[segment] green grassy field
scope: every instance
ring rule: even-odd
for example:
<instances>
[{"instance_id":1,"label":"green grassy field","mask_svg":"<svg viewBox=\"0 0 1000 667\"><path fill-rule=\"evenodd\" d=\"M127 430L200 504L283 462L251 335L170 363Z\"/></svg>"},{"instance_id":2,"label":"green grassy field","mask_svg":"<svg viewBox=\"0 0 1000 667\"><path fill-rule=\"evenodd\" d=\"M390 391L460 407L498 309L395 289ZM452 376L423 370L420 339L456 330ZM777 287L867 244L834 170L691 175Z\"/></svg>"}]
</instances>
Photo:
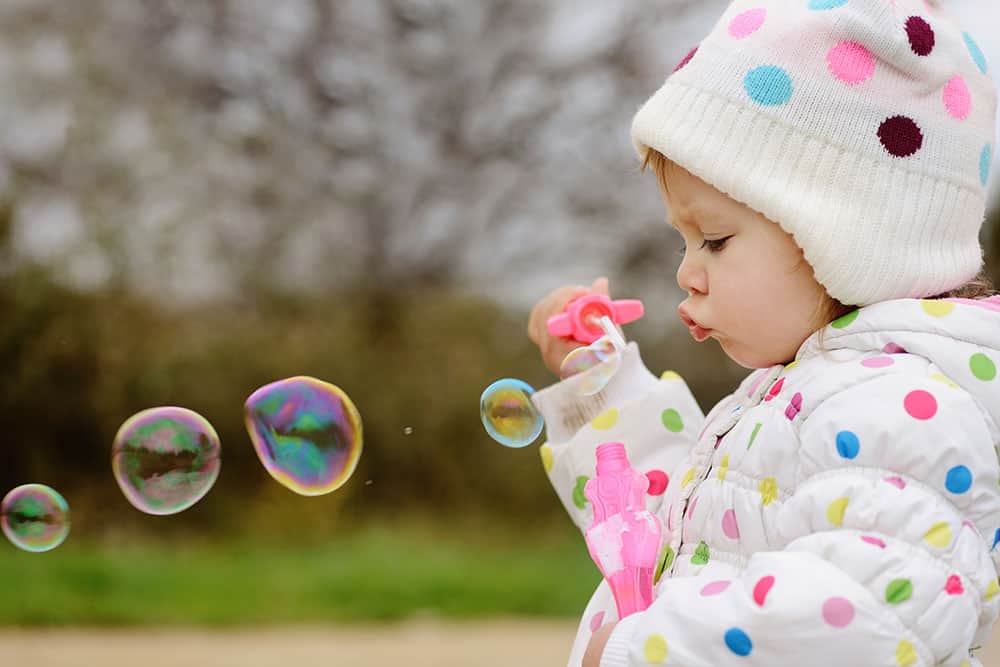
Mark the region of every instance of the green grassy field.
<instances>
[{"instance_id":1,"label":"green grassy field","mask_svg":"<svg viewBox=\"0 0 1000 667\"><path fill-rule=\"evenodd\" d=\"M567 530L550 537L485 534L448 536L442 531L376 528L319 544L218 542L196 545L188 541L160 542L129 542L114 546L68 542L52 552L37 554L24 553L7 544L0 544L0 625L37 626L78 625L226 625L276 623L385 621L426 614L462 619L503 615L576 617L600 578L579 536Z\"/></svg>"}]
</instances>

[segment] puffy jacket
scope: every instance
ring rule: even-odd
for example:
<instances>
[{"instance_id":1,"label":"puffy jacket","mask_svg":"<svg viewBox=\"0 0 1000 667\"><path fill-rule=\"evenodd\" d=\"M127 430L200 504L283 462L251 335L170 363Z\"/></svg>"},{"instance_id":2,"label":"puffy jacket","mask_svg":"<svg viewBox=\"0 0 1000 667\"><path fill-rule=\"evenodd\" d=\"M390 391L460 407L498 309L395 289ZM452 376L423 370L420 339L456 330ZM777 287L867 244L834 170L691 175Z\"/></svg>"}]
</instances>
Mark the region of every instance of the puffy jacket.
<instances>
[{"instance_id":1,"label":"puffy jacket","mask_svg":"<svg viewBox=\"0 0 1000 667\"><path fill-rule=\"evenodd\" d=\"M1000 296L985 301L896 299L860 308L826 327L821 351L817 331L802 344L793 363L755 370L705 417L682 379L674 372L656 378L642 364L636 344L630 343L618 372L601 394L583 398L573 377L536 393L533 399L546 420L547 442L540 448L544 466L563 504L581 531L589 527L593 514L581 488L594 471L596 445L608 441L624 442L633 465L652 480L646 502L665 527L653 606L618 623L604 651L601 667L621 665L855 667L978 666L974 653L986 640L1000 611L1000 460ZM579 666L593 630L617 617L611 591L603 581L585 610L568 663Z\"/></svg>"}]
</instances>

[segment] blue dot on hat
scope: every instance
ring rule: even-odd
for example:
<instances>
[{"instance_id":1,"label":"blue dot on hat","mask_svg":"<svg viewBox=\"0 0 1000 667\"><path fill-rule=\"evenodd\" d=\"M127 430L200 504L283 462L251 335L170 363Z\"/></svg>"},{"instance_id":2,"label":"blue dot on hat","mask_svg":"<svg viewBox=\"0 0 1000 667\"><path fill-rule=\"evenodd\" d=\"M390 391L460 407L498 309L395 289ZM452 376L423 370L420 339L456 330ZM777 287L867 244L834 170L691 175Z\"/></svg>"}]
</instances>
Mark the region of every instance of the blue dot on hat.
<instances>
[{"instance_id":1,"label":"blue dot on hat","mask_svg":"<svg viewBox=\"0 0 1000 667\"><path fill-rule=\"evenodd\" d=\"M728 648L734 653L739 656L748 656L752 651L753 646L751 640L747 634L742 630L738 628L732 628L725 633L725 642Z\"/></svg>"},{"instance_id":2,"label":"blue dot on hat","mask_svg":"<svg viewBox=\"0 0 1000 667\"><path fill-rule=\"evenodd\" d=\"M846 4L848 0L810 0L809 5L809 9L814 10L826 10L842 6Z\"/></svg>"},{"instance_id":3,"label":"blue dot on hat","mask_svg":"<svg viewBox=\"0 0 1000 667\"><path fill-rule=\"evenodd\" d=\"M963 32L963 37L970 54L981 72L985 74L987 71L987 63L984 55L981 49L968 32Z\"/></svg>"},{"instance_id":4,"label":"blue dot on hat","mask_svg":"<svg viewBox=\"0 0 1000 667\"><path fill-rule=\"evenodd\" d=\"M986 144L981 154L979 167L980 171L980 178L983 186L986 187L989 177L991 168L992 156L992 148L990 144Z\"/></svg>"},{"instance_id":5,"label":"blue dot on hat","mask_svg":"<svg viewBox=\"0 0 1000 667\"><path fill-rule=\"evenodd\" d=\"M756 68L747 73L744 79L744 87L748 95L756 102L762 105L771 106L783 104L791 98L792 92L792 82L790 77L784 69L771 65L764 65Z\"/></svg>"},{"instance_id":6,"label":"blue dot on hat","mask_svg":"<svg viewBox=\"0 0 1000 667\"><path fill-rule=\"evenodd\" d=\"M967 466L960 465L950 469L947 474L945 485L948 491L955 494L961 494L967 492L971 486L973 480L971 472Z\"/></svg>"},{"instance_id":7,"label":"blue dot on hat","mask_svg":"<svg viewBox=\"0 0 1000 667\"><path fill-rule=\"evenodd\" d=\"M860 450L860 443L857 435L850 431L846 431L837 432L836 441L837 450L841 457L848 459L852 459L856 458Z\"/></svg>"},{"instance_id":8,"label":"blue dot on hat","mask_svg":"<svg viewBox=\"0 0 1000 667\"><path fill-rule=\"evenodd\" d=\"M1000 529L997 529L994 539L992 547L992 549L996 549L997 545L1000 544Z\"/></svg>"}]
</instances>

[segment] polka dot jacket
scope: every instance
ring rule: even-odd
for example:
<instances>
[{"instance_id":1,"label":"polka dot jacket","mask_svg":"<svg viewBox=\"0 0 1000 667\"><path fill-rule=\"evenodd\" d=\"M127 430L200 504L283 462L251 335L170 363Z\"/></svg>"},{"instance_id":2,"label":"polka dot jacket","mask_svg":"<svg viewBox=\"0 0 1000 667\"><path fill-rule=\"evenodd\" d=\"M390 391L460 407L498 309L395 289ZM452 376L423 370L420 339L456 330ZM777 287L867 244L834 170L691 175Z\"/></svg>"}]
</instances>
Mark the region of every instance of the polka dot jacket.
<instances>
[{"instance_id":1,"label":"polka dot jacket","mask_svg":"<svg viewBox=\"0 0 1000 667\"><path fill-rule=\"evenodd\" d=\"M596 446L606 441L624 441L632 463L650 478L647 506L662 522L664 533L652 607L617 624L603 655L602 667L633 665L862 666L911 667L936 665L978 667L975 655L1000 613L1000 461L1000 377L1000 296L986 300L888 300L859 309L826 326L824 349L819 349L818 332L805 341L791 364L756 370L704 417L683 379L669 370L657 379L642 364L636 344L630 343L620 370L603 391L587 398L574 389L580 375L539 391L533 398L547 421L547 441L540 449L542 462L561 501L582 531L589 527L593 514L581 488L594 472ZM611 591L603 581L585 609L568 663L579 666L593 630L618 618Z\"/></svg>"}]
</instances>

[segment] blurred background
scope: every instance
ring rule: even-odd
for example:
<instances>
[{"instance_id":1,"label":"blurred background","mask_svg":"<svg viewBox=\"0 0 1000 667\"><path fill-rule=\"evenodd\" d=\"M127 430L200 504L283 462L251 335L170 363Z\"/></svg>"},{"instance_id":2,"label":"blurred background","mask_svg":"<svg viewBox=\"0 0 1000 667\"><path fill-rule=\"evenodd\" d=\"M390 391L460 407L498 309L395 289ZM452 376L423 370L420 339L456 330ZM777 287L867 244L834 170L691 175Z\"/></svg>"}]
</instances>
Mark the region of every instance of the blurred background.
<instances>
[{"instance_id":1,"label":"blurred background","mask_svg":"<svg viewBox=\"0 0 1000 667\"><path fill-rule=\"evenodd\" d=\"M49 484L69 500L73 524L68 541L52 553L34 555L0 542L0 656L58 643L36 629L68 626L233 627L511 618L550 619L554 664L565 661L576 620L600 575L546 480L535 445L518 451L501 447L487 436L477 416L481 390L499 377L517 377L539 389L553 381L524 333L532 303L555 286L609 276L613 296L643 299L648 315L627 328L652 371L679 371L706 411L746 374L713 344L696 345L676 321L679 238L668 229L653 177L640 174L627 134L632 115L729 4L718 0L481 0L1 0L0 5L0 350L6 380L0 386L0 494L28 481ZM337 384L352 397L364 419L364 453L351 482L327 497L299 497L274 482L259 464L243 426L242 403L258 386L301 373ZM127 504L110 473L110 444L123 420L141 409L174 404L200 412L217 428L223 445L223 470L213 490L193 508L168 518L144 515ZM1000 61L996 2L955 0L947 6L970 29L992 64ZM1000 281L1000 225L995 166L983 242L995 283ZM76 650L43 664L86 664ZM362 652L357 660L331 664L384 664Z\"/></svg>"}]
</instances>

